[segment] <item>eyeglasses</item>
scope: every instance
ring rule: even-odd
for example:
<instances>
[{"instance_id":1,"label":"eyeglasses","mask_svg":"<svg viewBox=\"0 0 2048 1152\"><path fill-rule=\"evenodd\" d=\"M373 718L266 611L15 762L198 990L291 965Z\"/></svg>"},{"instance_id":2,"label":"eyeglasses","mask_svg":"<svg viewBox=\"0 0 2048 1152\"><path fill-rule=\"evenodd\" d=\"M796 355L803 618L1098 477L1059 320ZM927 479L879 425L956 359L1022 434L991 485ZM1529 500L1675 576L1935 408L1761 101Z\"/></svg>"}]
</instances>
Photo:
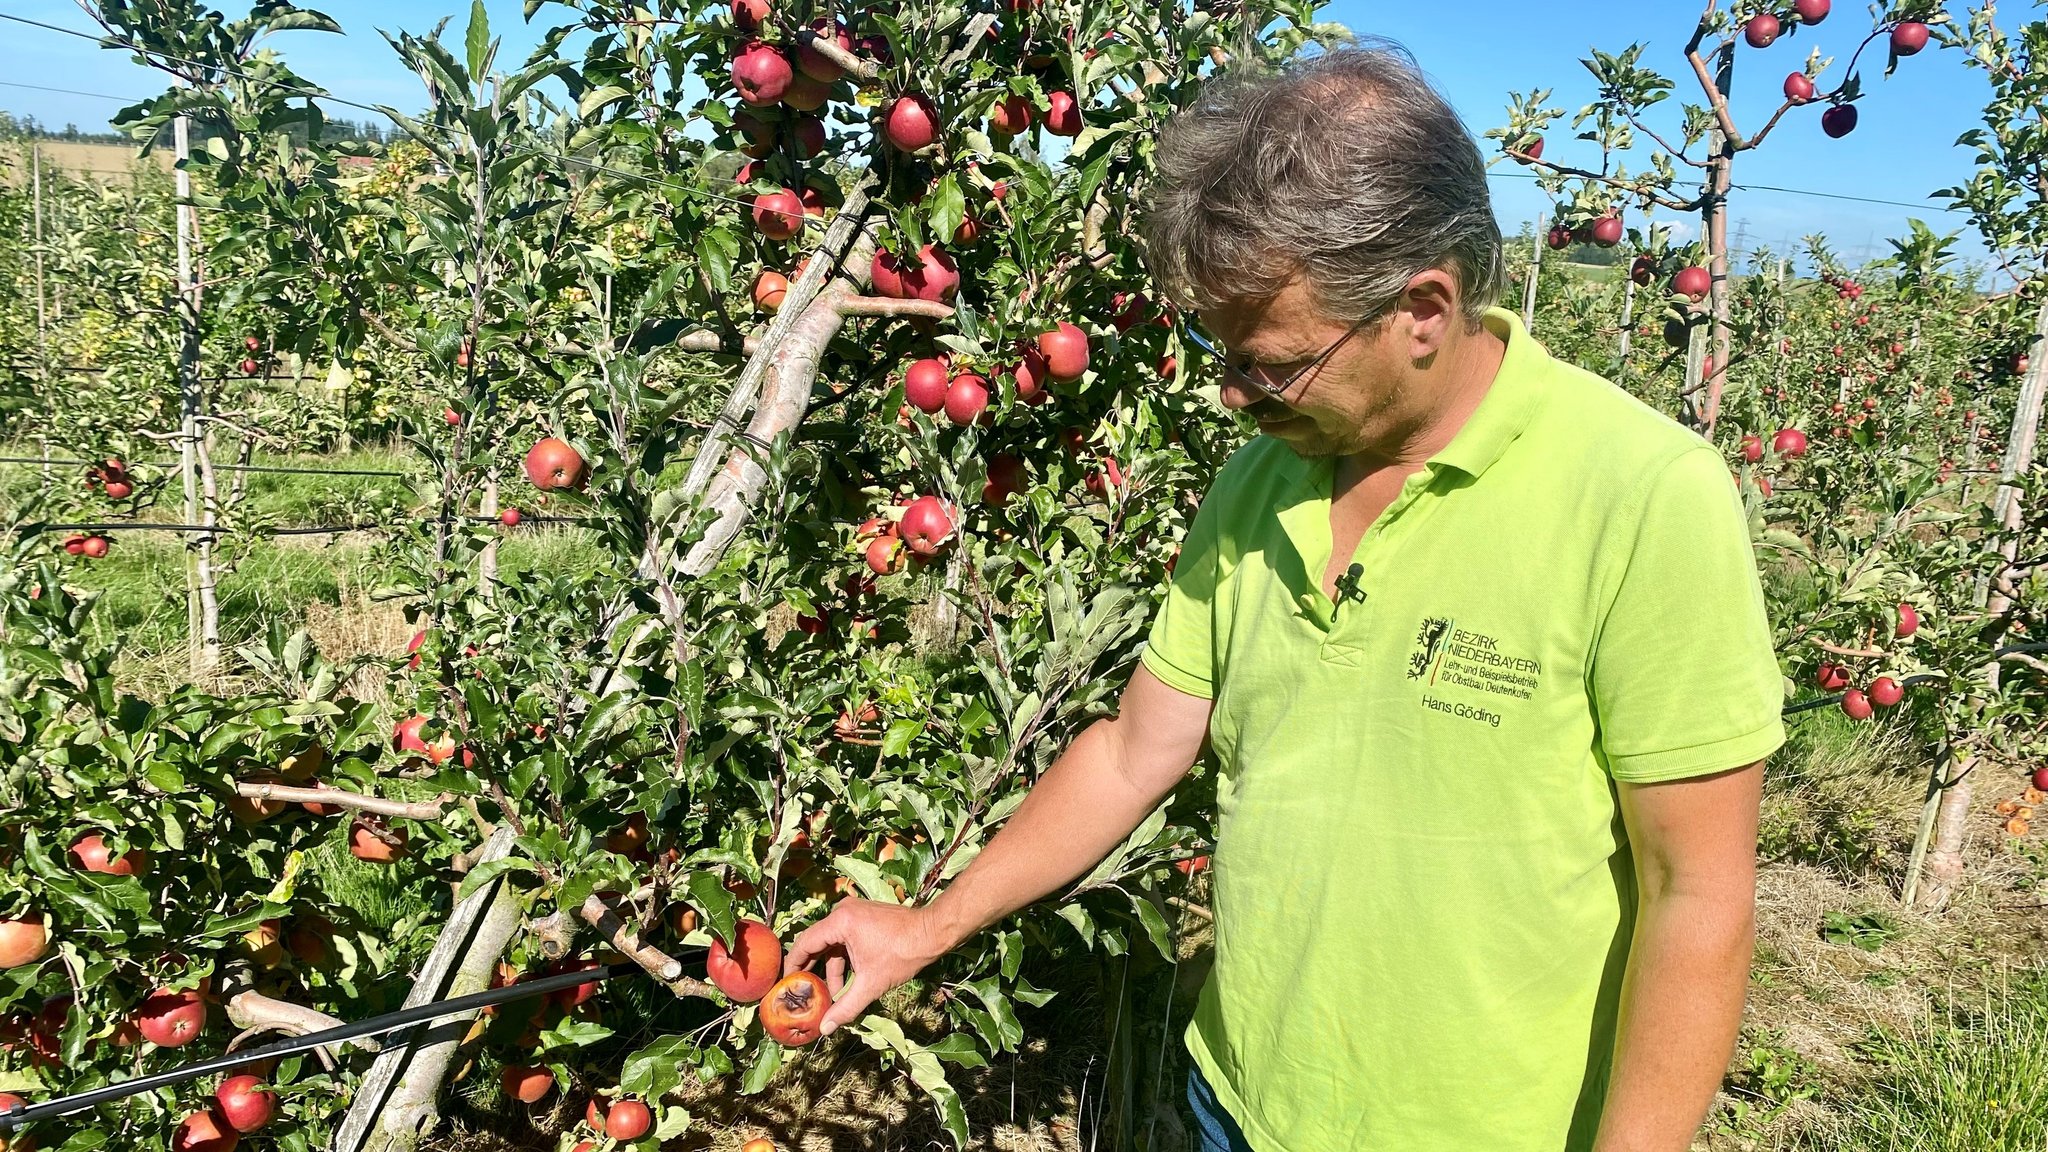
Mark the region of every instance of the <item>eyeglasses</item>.
<instances>
[{"instance_id":1,"label":"eyeglasses","mask_svg":"<svg viewBox=\"0 0 2048 1152\"><path fill-rule=\"evenodd\" d=\"M1218 360L1223 365L1226 383L1233 379L1275 401L1287 403L1286 394L1319 367L1342 346L1383 314L1384 309L1376 309L1352 325L1347 331L1304 366L1277 385L1267 383L1255 364L1248 369L1239 369L1218 345L1203 334L1196 325L1197 317L1189 312L1183 324L1183 333L1189 341Z\"/></svg>"}]
</instances>

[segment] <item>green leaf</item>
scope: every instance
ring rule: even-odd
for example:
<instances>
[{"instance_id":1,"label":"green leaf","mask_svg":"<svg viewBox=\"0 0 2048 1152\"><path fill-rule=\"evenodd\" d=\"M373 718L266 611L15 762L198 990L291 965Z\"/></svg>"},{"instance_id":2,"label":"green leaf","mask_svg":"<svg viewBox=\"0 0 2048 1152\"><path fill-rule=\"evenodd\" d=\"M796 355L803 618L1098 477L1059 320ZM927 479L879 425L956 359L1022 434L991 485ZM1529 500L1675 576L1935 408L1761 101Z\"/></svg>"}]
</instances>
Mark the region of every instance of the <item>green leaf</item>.
<instances>
[{"instance_id":1,"label":"green leaf","mask_svg":"<svg viewBox=\"0 0 2048 1152\"><path fill-rule=\"evenodd\" d=\"M881 745L881 752L884 757L899 756L907 752L912 742L924 729L923 722L915 719L901 718L892 721L884 735Z\"/></svg>"},{"instance_id":2,"label":"green leaf","mask_svg":"<svg viewBox=\"0 0 2048 1152\"><path fill-rule=\"evenodd\" d=\"M1163 916L1153 902L1142 894L1125 889L1121 889L1129 899L1151 941L1162 958L1171 961L1175 956L1170 934Z\"/></svg>"},{"instance_id":3,"label":"green leaf","mask_svg":"<svg viewBox=\"0 0 2048 1152\"><path fill-rule=\"evenodd\" d=\"M458 900L467 898L498 878L514 871L536 873L537 869L533 861L520 857L510 856L484 862L473 867L464 877L457 894Z\"/></svg>"},{"instance_id":4,"label":"green leaf","mask_svg":"<svg viewBox=\"0 0 2048 1152\"><path fill-rule=\"evenodd\" d=\"M764 1039L756 1053L755 1059L748 1069L742 1083L742 1095L754 1095L766 1088L781 1065L783 1049L781 1044Z\"/></svg>"},{"instance_id":5,"label":"green leaf","mask_svg":"<svg viewBox=\"0 0 2048 1152\"><path fill-rule=\"evenodd\" d=\"M630 89L615 85L606 85L588 90L578 100L577 110L580 117L589 119L598 111L612 103L633 95Z\"/></svg>"},{"instance_id":6,"label":"green leaf","mask_svg":"<svg viewBox=\"0 0 2048 1152\"><path fill-rule=\"evenodd\" d=\"M719 938L729 940L733 938L735 919L732 894L726 889L716 873L708 869L696 869L689 874L685 884L691 903L703 913L706 926Z\"/></svg>"},{"instance_id":7,"label":"green leaf","mask_svg":"<svg viewBox=\"0 0 2048 1152\"><path fill-rule=\"evenodd\" d=\"M932 1101L942 1124L953 1139L956 1148L964 1147L968 1138L968 1127L963 1105L957 1092L946 1079L940 1058L926 1047L908 1038L899 1024L885 1016L869 1014L848 1029L870 1047L879 1051L887 1050L896 1052L908 1067L913 1081Z\"/></svg>"},{"instance_id":8,"label":"green leaf","mask_svg":"<svg viewBox=\"0 0 2048 1152\"><path fill-rule=\"evenodd\" d=\"M468 67L471 77L480 80L485 74L489 49L489 18L483 0L473 0L466 41Z\"/></svg>"}]
</instances>

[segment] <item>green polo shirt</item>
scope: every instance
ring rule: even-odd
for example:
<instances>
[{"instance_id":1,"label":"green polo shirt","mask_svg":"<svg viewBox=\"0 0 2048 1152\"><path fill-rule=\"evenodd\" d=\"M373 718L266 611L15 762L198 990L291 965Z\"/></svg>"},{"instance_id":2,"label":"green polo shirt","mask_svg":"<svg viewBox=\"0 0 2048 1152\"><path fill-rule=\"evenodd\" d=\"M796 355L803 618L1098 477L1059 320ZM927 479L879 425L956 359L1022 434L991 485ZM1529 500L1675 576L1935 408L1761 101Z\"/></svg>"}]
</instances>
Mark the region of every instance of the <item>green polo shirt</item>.
<instances>
[{"instance_id":1,"label":"green polo shirt","mask_svg":"<svg viewBox=\"0 0 2048 1152\"><path fill-rule=\"evenodd\" d=\"M1358 546L1359 593L1333 605L1319 589L1329 556L1332 460L1301 460L1283 442L1261 437L1240 450L1217 478L1194 523L1142 660L1167 685L1214 701L1209 737L1219 769L1214 968L1186 1037L1193 1057L1258 1152L1550 1152L1590 1148L1603 1100L1636 897L1615 782L1660 782L1722 771L1763 759L1782 743L1782 685L1739 494L1724 460L1703 440L1602 379L1551 358L1508 311L1494 309L1485 324L1509 343L1499 375L1465 426L1403 488Z\"/></svg>"}]
</instances>

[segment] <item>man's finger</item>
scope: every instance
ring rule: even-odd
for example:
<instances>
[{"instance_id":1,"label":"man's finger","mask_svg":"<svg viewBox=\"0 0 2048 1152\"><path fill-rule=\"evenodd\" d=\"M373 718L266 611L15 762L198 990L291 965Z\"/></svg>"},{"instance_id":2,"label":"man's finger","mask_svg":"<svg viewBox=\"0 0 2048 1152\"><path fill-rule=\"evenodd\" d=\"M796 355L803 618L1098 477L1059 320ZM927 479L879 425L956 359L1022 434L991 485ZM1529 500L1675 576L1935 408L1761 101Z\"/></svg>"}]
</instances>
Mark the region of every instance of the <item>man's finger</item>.
<instances>
[{"instance_id":1,"label":"man's finger","mask_svg":"<svg viewBox=\"0 0 2048 1152\"><path fill-rule=\"evenodd\" d=\"M836 910L824 919L808 927L792 941L785 954L783 973L787 975L806 968L816 956L845 941L848 920Z\"/></svg>"},{"instance_id":2,"label":"man's finger","mask_svg":"<svg viewBox=\"0 0 2048 1152\"><path fill-rule=\"evenodd\" d=\"M826 961L826 978L828 990L836 1000L842 993L846 982L847 957L843 949L834 949L828 953Z\"/></svg>"}]
</instances>

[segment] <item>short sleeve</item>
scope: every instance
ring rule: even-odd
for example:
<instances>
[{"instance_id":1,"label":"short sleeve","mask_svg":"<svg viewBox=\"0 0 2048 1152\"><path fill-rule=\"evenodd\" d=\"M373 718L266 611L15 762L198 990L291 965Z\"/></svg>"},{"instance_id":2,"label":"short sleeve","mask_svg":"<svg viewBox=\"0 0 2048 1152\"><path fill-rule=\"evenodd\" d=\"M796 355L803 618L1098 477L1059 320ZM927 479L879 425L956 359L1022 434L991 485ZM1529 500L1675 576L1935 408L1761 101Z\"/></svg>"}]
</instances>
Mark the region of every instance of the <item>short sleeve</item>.
<instances>
[{"instance_id":1,"label":"short sleeve","mask_svg":"<svg viewBox=\"0 0 2048 1152\"><path fill-rule=\"evenodd\" d=\"M1182 544L1170 587L1155 616L1141 658L1143 665L1168 686L1187 694L1213 700L1216 675L1216 597L1222 581L1221 530L1223 501L1212 487Z\"/></svg>"},{"instance_id":2,"label":"short sleeve","mask_svg":"<svg viewBox=\"0 0 2048 1152\"><path fill-rule=\"evenodd\" d=\"M1703 445L1674 458L1651 483L1616 590L1598 632L1591 664L1590 682L1605 764L1615 779L1644 784L1720 772L1763 759L1783 744L1783 688L1742 501L1720 454Z\"/></svg>"}]
</instances>

